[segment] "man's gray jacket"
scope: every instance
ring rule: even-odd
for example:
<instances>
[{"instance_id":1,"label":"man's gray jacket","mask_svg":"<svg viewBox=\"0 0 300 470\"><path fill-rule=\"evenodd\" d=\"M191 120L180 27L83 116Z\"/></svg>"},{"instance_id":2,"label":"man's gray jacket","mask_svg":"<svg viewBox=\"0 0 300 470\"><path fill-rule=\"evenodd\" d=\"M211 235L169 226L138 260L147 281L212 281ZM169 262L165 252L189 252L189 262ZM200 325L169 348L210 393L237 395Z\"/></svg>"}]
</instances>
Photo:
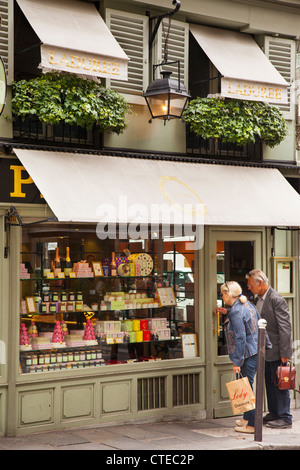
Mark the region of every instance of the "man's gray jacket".
<instances>
[{"instance_id":1,"label":"man's gray jacket","mask_svg":"<svg viewBox=\"0 0 300 470\"><path fill-rule=\"evenodd\" d=\"M287 303L280 294L271 287L269 287L264 300L260 316L267 321L267 325L266 329L271 343L272 343L272 348L266 350L266 360L267 362L280 360L280 357L291 358L292 354L292 331L289 311Z\"/></svg>"}]
</instances>

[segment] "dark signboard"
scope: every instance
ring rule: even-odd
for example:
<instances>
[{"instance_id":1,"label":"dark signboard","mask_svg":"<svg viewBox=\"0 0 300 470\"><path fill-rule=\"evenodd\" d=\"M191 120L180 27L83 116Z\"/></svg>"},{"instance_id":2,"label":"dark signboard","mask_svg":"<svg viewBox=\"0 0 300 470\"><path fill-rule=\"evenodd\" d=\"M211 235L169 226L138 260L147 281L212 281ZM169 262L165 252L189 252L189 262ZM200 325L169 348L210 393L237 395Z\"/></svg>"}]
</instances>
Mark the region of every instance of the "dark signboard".
<instances>
[{"instance_id":1,"label":"dark signboard","mask_svg":"<svg viewBox=\"0 0 300 470\"><path fill-rule=\"evenodd\" d=\"M0 189L0 202L9 203L25 203L44 204L45 200L34 183L32 179L20 162L16 159L4 158L0 158L0 176L1 180Z\"/></svg>"}]
</instances>

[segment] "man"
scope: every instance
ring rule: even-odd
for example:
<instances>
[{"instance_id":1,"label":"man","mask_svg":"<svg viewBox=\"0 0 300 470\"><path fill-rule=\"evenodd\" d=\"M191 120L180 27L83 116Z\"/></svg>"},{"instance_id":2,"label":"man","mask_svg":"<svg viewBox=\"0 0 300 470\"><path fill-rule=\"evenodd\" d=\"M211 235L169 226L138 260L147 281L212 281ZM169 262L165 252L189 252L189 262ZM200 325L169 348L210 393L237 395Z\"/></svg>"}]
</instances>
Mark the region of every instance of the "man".
<instances>
[{"instance_id":1,"label":"man","mask_svg":"<svg viewBox=\"0 0 300 470\"><path fill-rule=\"evenodd\" d=\"M285 363L290 360L292 353L291 323L288 306L285 300L269 284L268 278L261 270L255 269L246 274L248 282L248 287L254 295L258 296L255 301L256 307L261 317L267 321L266 330L273 348L266 350L265 365L265 378L268 407L269 413L262 419L267 426L273 428L287 428L292 426L292 416L290 412L290 392L287 390L279 390L274 383L275 375L277 368L281 363Z\"/></svg>"}]
</instances>

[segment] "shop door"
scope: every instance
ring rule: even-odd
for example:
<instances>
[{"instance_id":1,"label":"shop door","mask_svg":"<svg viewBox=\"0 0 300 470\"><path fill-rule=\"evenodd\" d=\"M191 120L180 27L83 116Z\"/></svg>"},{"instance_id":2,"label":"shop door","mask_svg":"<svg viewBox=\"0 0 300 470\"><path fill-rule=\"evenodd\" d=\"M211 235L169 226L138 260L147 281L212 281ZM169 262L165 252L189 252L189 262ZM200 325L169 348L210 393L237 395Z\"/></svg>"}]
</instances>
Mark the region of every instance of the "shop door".
<instances>
[{"instance_id":1,"label":"shop door","mask_svg":"<svg viewBox=\"0 0 300 470\"><path fill-rule=\"evenodd\" d=\"M211 241L211 259L212 277L210 278L215 280L213 287L212 298L212 312L218 306L222 306L221 285L226 281L237 281L241 286L244 294L251 300L251 292L248 291L245 276L251 269L263 267L262 252L262 232L233 232L213 231ZM213 399L213 413L214 417L228 416L232 414L231 406L227 396L226 382L232 380L232 363L229 359L225 335L223 329L224 316L220 314L219 321L216 315L213 319L212 344L213 368L212 373Z\"/></svg>"}]
</instances>

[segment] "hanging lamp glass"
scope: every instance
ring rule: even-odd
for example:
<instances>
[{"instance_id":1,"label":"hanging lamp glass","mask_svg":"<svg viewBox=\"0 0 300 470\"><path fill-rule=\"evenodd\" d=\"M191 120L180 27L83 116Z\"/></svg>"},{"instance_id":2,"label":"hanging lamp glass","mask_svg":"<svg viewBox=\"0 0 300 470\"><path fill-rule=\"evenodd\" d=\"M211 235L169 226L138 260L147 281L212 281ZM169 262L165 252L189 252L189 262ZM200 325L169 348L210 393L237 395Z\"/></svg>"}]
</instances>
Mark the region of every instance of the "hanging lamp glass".
<instances>
[{"instance_id":1,"label":"hanging lamp glass","mask_svg":"<svg viewBox=\"0 0 300 470\"><path fill-rule=\"evenodd\" d=\"M171 78L172 71L161 71L162 79L157 79L151 82L143 95L148 106L151 116L151 120L157 118L165 120L168 120L181 117L190 96L185 87L179 80Z\"/></svg>"}]
</instances>

